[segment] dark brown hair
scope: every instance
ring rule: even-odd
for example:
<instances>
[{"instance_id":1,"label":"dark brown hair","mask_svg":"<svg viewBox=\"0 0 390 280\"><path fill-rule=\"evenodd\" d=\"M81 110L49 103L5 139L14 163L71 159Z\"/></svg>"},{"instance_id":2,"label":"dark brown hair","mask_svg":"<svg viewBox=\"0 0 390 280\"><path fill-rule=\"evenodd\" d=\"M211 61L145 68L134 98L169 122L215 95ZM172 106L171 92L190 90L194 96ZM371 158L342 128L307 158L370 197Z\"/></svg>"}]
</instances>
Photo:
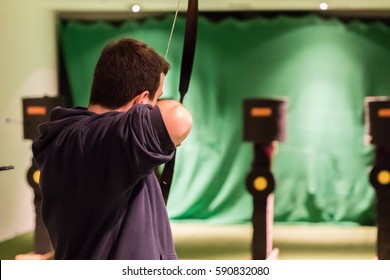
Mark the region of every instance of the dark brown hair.
<instances>
[{"instance_id":1,"label":"dark brown hair","mask_svg":"<svg viewBox=\"0 0 390 280\"><path fill-rule=\"evenodd\" d=\"M161 73L167 74L170 67L169 63L152 49L142 42L132 39L123 39L108 44L103 50L97 63L95 70L90 99L90 104L98 104L111 109L116 109L126 104L145 90L149 90L149 98L153 99L159 86Z\"/></svg>"}]
</instances>

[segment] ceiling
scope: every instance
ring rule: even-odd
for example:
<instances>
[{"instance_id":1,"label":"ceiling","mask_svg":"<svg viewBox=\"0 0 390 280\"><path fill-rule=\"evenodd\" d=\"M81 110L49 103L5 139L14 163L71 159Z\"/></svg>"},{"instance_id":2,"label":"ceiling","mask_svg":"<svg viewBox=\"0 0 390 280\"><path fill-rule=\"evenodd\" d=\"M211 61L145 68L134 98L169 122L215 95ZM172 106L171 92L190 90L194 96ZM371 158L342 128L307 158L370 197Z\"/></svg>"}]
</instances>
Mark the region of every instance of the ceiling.
<instances>
[{"instance_id":1,"label":"ceiling","mask_svg":"<svg viewBox=\"0 0 390 280\"><path fill-rule=\"evenodd\" d=\"M390 0L283 0L198 0L199 4L199 11L202 13L258 13L281 12L315 12L331 16L335 16L383 18L390 18ZM70 19L90 20L105 19L110 20L146 17L152 15L160 14L175 13L179 3L179 12L186 12L188 0L39 0L46 6L56 11L61 18ZM135 4L139 4L142 10L138 13L131 12L131 7ZM320 11L320 4L321 2L326 2L329 8L325 11Z\"/></svg>"}]
</instances>

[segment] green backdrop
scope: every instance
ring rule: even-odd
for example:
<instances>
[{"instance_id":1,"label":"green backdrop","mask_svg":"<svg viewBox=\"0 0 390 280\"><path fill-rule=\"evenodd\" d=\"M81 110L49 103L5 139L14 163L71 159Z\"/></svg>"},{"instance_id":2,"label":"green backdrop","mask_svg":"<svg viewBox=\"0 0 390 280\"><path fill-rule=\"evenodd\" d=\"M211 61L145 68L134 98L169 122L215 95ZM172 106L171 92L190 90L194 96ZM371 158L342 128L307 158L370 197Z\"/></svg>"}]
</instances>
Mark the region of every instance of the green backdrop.
<instances>
[{"instance_id":1,"label":"green backdrop","mask_svg":"<svg viewBox=\"0 0 390 280\"><path fill-rule=\"evenodd\" d=\"M193 114L193 131L178 151L174 180L168 206L169 216L175 220L194 220L215 223L234 223L249 222L252 210L252 198L246 191L244 183L253 158L252 144L242 142L242 99L252 97L284 97L288 99L287 140L278 146L278 151L273 158L273 169L277 182L275 194L275 222L353 223L366 225L374 223L374 192L368 181L368 175L373 158L373 146L363 144L364 132L364 96L390 95L390 27L380 22L365 23L358 21L343 22L337 19L324 19L311 15L293 18L281 15L275 18L254 18L245 21L229 18L216 22L201 16L199 22L197 46L192 77L185 104ZM131 37L144 41L164 56L173 18L169 17L162 19L148 19L140 22L128 21L120 25L104 22L87 23L69 22L60 24L59 34L74 104L87 105L94 67L101 50L106 42L114 38ZM185 20L178 18L168 58L172 68L167 77L163 96L178 99L178 89Z\"/></svg>"}]
</instances>

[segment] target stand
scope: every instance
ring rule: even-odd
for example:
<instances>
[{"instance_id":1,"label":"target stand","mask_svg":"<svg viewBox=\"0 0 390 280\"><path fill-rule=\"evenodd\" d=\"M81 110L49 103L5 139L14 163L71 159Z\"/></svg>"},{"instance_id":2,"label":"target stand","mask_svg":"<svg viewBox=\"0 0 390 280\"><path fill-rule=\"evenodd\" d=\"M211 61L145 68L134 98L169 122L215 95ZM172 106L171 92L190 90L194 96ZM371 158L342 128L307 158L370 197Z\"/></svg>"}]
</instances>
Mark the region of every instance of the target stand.
<instances>
[{"instance_id":1,"label":"target stand","mask_svg":"<svg viewBox=\"0 0 390 280\"><path fill-rule=\"evenodd\" d=\"M47 230L42 220L41 213L41 206L42 196L40 186L39 187L40 172L33 158L31 161L31 165L27 172L27 181L33 190L34 194L35 218L34 241L34 252L25 254L19 254L14 258L18 260L39 259L52 259L54 254L53 250ZM34 140L39 136L38 125L49 120L51 110L56 107L64 105L64 100L60 97L45 97L41 98L22 98L23 110L23 131L24 139Z\"/></svg>"},{"instance_id":2,"label":"target stand","mask_svg":"<svg viewBox=\"0 0 390 280\"><path fill-rule=\"evenodd\" d=\"M379 260L390 260L390 97L366 97L365 102L366 142L375 145L375 160L369 175L370 184L374 187L376 194L376 211L377 233L377 256Z\"/></svg>"},{"instance_id":3,"label":"target stand","mask_svg":"<svg viewBox=\"0 0 390 280\"><path fill-rule=\"evenodd\" d=\"M16 255L15 260L46 260L53 259L54 253L47 230L42 220L41 211L41 206L42 196L39 184L40 174L38 167L32 158L32 163L27 173L27 180L29 184L32 188L34 192L35 219L34 240L34 251L26 254L20 254Z\"/></svg>"},{"instance_id":4,"label":"target stand","mask_svg":"<svg viewBox=\"0 0 390 280\"><path fill-rule=\"evenodd\" d=\"M253 234L251 250L252 250L252 259L256 260L277 259L279 254L279 250L273 247L273 240L272 233L274 214L274 201L275 179L272 173L271 168L272 158L276 141L284 141L286 136L285 126L286 112L286 101L279 99L248 99L244 101L244 141L248 141L254 143L254 158L251 170L247 176L246 181L246 188L253 198L253 212L252 216Z\"/></svg>"}]
</instances>

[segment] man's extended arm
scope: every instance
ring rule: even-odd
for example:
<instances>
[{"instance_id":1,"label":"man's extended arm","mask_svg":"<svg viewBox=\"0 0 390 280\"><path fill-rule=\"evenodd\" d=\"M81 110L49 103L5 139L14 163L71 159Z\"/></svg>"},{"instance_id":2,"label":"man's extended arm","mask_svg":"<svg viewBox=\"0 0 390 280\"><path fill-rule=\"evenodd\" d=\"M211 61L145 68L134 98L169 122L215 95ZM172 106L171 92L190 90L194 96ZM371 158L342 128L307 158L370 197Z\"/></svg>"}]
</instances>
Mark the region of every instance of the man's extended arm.
<instances>
[{"instance_id":1,"label":"man's extended arm","mask_svg":"<svg viewBox=\"0 0 390 280\"><path fill-rule=\"evenodd\" d=\"M192 117L189 111L185 108L184 108L180 102L173 100L162 100L157 102L157 106L159 107L165 125L167 129L171 139L175 146L179 146L181 143L188 135L192 127Z\"/></svg>"}]
</instances>

